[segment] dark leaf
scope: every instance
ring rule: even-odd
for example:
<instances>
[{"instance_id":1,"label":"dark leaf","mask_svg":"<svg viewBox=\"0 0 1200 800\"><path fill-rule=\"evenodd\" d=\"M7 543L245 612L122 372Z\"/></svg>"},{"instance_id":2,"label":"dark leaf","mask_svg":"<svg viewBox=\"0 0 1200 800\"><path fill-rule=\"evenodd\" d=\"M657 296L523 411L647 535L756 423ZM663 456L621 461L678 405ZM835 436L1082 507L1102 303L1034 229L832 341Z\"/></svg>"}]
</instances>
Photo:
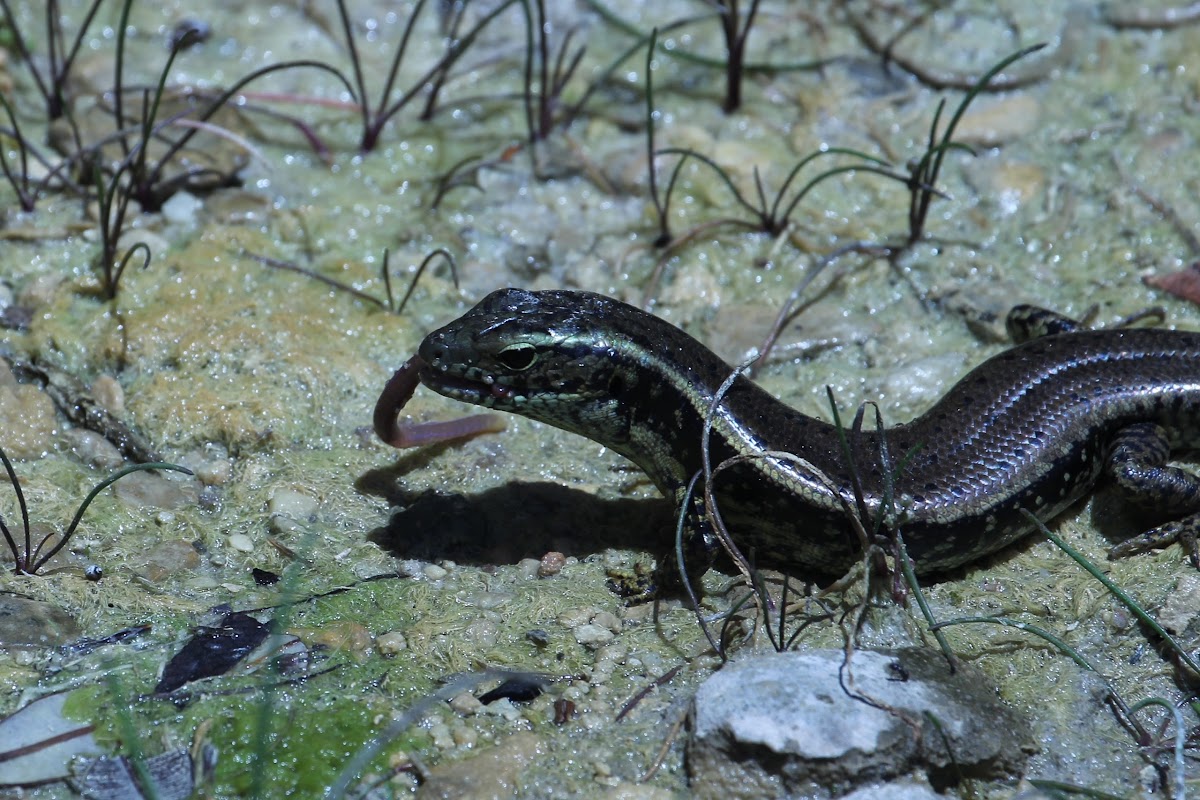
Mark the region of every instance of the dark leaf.
<instances>
[{"instance_id":1,"label":"dark leaf","mask_svg":"<svg viewBox=\"0 0 1200 800\"><path fill-rule=\"evenodd\" d=\"M192 681L223 674L231 668L266 639L269 631L269 626L244 613L234 612L224 616L219 627L202 627L174 658L164 668L162 677L155 689L155 693L168 693Z\"/></svg>"},{"instance_id":2,"label":"dark leaf","mask_svg":"<svg viewBox=\"0 0 1200 800\"><path fill-rule=\"evenodd\" d=\"M480 702L486 705L501 699L506 698L514 702L530 702L542 693L545 680L539 676L530 675L510 678L506 680L494 689L482 695L478 698Z\"/></svg>"}]
</instances>

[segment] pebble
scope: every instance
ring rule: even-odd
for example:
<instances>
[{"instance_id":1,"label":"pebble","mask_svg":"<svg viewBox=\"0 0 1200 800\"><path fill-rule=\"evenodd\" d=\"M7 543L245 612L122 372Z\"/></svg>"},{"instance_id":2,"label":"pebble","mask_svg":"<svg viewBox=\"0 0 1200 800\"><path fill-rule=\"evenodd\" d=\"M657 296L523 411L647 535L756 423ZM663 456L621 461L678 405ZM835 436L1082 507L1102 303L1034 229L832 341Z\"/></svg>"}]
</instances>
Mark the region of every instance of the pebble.
<instances>
[{"instance_id":1,"label":"pebble","mask_svg":"<svg viewBox=\"0 0 1200 800\"><path fill-rule=\"evenodd\" d=\"M591 621L594 624L599 625L607 629L614 634L619 633L622 629L622 621L614 614L607 611L601 611L594 615Z\"/></svg>"},{"instance_id":2,"label":"pebble","mask_svg":"<svg viewBox=\"0 0 1200 800\"><path fill-rule=\"evenodd\" d=\"M36 309L52 304L59 295L63 277L59 272L44 272L26 283L19 295L18 304L29 308Z\"/></svg>"},{"instance_id":3,"label":"pebble","mask_svg":"<svg viewBox=\"0 0 1200 800\"><path fill-rule=\"evenodd\" d=\"M999 700L994 685L967 663L951 674L942 655L933 650L912 648L892 651L856 650L851 660L855 692L873 699L866 704L840 684L846 653L831 649L748 657L731 663L706 680L694 696L686 757L691 785L697 798L754 798L805 794L811 786L839 786L839 794L886 780L909 776L967 774L983 779L1011 780L1020 775L1033 746L1028 722Z\"/></svg>"},{"instance_id":4,"label":"pebble","mask_svg":"<svg viewBox=\"0 0 1200 800\"><path fill-rule=\"evenodd\" d=\"M96 377L90 388L90 392L93 398L110 413L117 417L125 412L125 398L123 389L116 379L111 376L103 374Z\"/></svg>"},{"instance_id":5,"label":"pebble","mask_svg":"<svg viewBox=\"0 0 1200 800\"><path fill-rule=\"evenodd\" d=\"M0 640L6 648L18 649L24 646L53 647L65 644L79 636L80 630L75 620L63 610L45 602L8 595L0 595Z\"/></svg>"},{"instance_id":6,"label":"pebble","mask_svg":"<svg viewBox=\"0 0 1200 800\"><path fill-rule=\"evenodd\" d=\"M615 637L614 633L607 628L597 624L587 623L574 629L574 635L577 642L581 645L590 649L596 649L612 641Z\"/></svg>"},{"instance_id":7,"label":"pebble","mask_svg":"<svg viewBox=\"0 0 1200 800\"><path fill-rule=\"evenodd\" d=\"M495 646L499 638L499 626L490 619L478 619L467 625L462 634L466 641L471 642L473 647L486 649Z\"/></svg>"},{"instance_id":8,"label":"pebble","mask_svg":"<svg viewBox=\"0 0 1200 800\"><path fill-rule=\"evenodd\" d=\"M1195 631L1200 628L1200 576L1193 573L1182 573L1173 590L1166 595L1166 599L1156 615L1160 624L1170 633L1179 634L1190 633L1194 636Z\"/></svg>"},{"instance_id":9,"label":"pebble","mask_svg":"<svg viewBox=\"0 0 1200 800\"><path fill-rule=\"evenodd\" d=\"M39 458L48 449L57 427L56 412L53 404L49 397L39 389L31 385L16 385L12 386L0 386L0 430L4 431L3 449L11 460L29 460Z\"/></svg>"},{"instance_id":10,"label":"pebble","mask_svg":"<svg viewBox=\"0 0 1200 800\"><path fill-rule=\"evenodd\" d=\"M198 479L207 486L218 486L227 484L232 477L233 465L229 459L220 458L200 462L194 470Z\"/></svg>"},{"instance_id":11,"label":"pebble","mask_svg":"<svg viewBox=\"0 0 1200 800\"><path fill-rule=\"evenodd\" d=\"M192 543L182 539L171 539L159 543L153 546L148 553L141 574L152 582L161 581L172 575L196 570L201 564L201 558Z\"/></svg>"},{"instance_id":12,"label":"pebble","mask_svg":"<svg viewBox=\"0 0 1200 800\"><path fill-rule=\"evenodd\" d=\"M245 534L241 533L230 534L228 538L229 545L236 550L245 553L249 553L254 551L255 547L253 540Z\"/></svg>"},{"instance_id":13,"label":"pebble","mask_svg":"<svg viewBox=\"0 0 1200 800\"><path fill-rule=\"evenodd\" d=\"M468 593L459 597L460 602L464 605L485 610L494 610L506 607L514 600L514 595L509 592L497 591Z\"/></svg>"},{"instance_id":14,"label":"pebble","mask_svg":"<svg viewBox=\"0 0 1200 800\"><path fill-rule=\"evenodd\" d=\"M135 506L147 506L160 509L175 509L197 504L198 498L198 485L192 480L171 480L161 475L148 471L142 471L129 474L114 484L113 491L122 501Z\"/></svg>"},{"instance_id":15,"label":"pebble","mask_svg":"<svg viewBox=\"0 0 1200 800\"><path fill-rule=\"evenodd\" d=\"M124 458L116 446L97 433L81 428L68 428L62 432L62 436L68 443L73 454L82 462L102 469L114 471L120 469L125 463Z\"/></svg>"},{"instance_id":16,"label":"pebble","mask_svg":"<svg viewBox=\"0 0 1200 800\"><path fill-rule=\"evenodd\" d=\"M528 732L520 732L507 737L494 747L486 749L471 758L444 762L429 769L425 780L416 795L423 800L469 798L498 798L515 797L521 787L521 778L532 764L549 751L546 744L538 735Z\"/></svg>"},{"instance_id":17,"label":"pebble","mask_svg":"<svg viewBox=\"0 0 1200 800\"><path fill-rule=\"evenodd\" d=\"M1014 214L1021 208L1042 195L1046 182L1045 170L1035 164L1006 161L992 169L987 179L990 190L1002 215L1007 216Z\"/></svg>"},{"instance_id":18,"label":"pebble","mask_svg":"<svg viewBox=\"0 0 1200 800\"><path fill-rule=\"evenodd\" d=\"M443 580L449 573L447 569L435 564L428 564L423 567L422 571L426 578L430 580Z\"/></svg>"},{"instance_id":19,"label":"pebble","mask_svg":"<svg viewBox=\"0 0 1200 800\"><path fill-rule=\"evenodd\" d=\"M579 607L563 611L557 616L556 621L561 625L569 629L576 628L590 621L596 613L596 609L588 607Z\"/></svg>"},{"instance_id":20,"label":"pebble","mask_svg":"<svg viewBox=\"0 0 1200 800\"><path fill-rule=\"evenodd\" d=\"M517 565L518 571L522 578L527 579L533 579L539 576L541 561L531 558L524 558L519 561Z\"/></svg>"},{"instance_id":21,"label":"pebble","mask_svg":"<svg viewBox=\"0 0 1200 800\"><path fill-rule=\"evenodd\" d=\"M485 706L471 692L462 692L449 700L450 707L457 713L463 716L473 715L480 712Z\"/></svg>"},{"instance_id":22,"label":"pebble","mask_svg":"<svg viewBox=\"0 0 1200 800\"><path fill-rule=\"evenodd\" d=\"M315 514L319 506L318 501L305 493L289 488L276 487L271 492L268 504L268 514L286 516L298 521L308 519Z\"/></svg>"},{"instance_id":23,"label":"pebble","mask_svg":"<svg viewBox=\"0 0 1200 800\"><path fill-rule=\"evenodd\" d=\"M386 657L394 656L407 649L408 645L407 641L403 634L398 631L391 631L379 635L376 639L376 647L380 654Z\"/></svg>"},{"instance_id":24,"label":"pebble","mask_svg":"<svg viewBox=\"0 0 1200 800\"><path fill-rule=\"evenodd\" d=\"M290 516L279 514L269 516L268 527L271 532L277 535L297 534L303 531L302 525Z\"/></svg>"},{"instance_id":25,"label":"pebble","mask_svg":"<svg viewBox=\"0 0 1200 800\"><path fill-rule=\"evenodd\" d=\"M997 147L1033 132L1037 129L1041 111L1039 102L1031 94L1012 93L995 98L978 97L962 118L954 132L953 140L968 145L986 148Z\"/></svg>"},{"instance_id":26,"label":"pebble","mask_svg":"<svg viewBox=\"0 0 1200 800\"><path fill-rule=\"evenodd\" d=\"M436 722L430 727L428 732L435 746L442 749L449 749L453 747L454 743L451 731L447 724L440 722Z\"/></svg>"},{"instance_id":27,"label":"pebble","mask_svg":"<svg viewBox=\"0 0 1200 800\"><path fill-rule=\"evenodd\" d=\"M372 647L374 640L367 628L360 623L347 620L312 629L297 629L296 634L309 645L322 645L334 650L347 652L358 658L364 656Z\"/></svg>"},{"instance_id":28,"label":"pebble","mask_svg":"<svg viewBox=\"0 0 1200 800\"><path fill-rule=\"evenodd\" d=\"M221 495L219 490L211 486L204 486L200 491L197 502L199 507L207 511L216 511L220 509L221 503Z\"/></svg>"},{"instance_id":29,"label":"pebble","mask_svg":"<svg viewBox=\"0 0 1200 800\"><path fill-rule=\"evenodd\" d=\"M179 224L190 224L194 222L198 211L203 205L202 201L190 193L184 192L177 192L163 204L161 210L164 217L168 222Z\"/></svg>"},{"instance_id":30,"label":"pebble","mask_svg":"<svg viewBox=\"0 0 1200 800\"><path fill-rule=\"evenodd\" d=\"M477 744L479 736L478 732L474 727L470 727L463 725L458 725L452 731L452 735L457 746L461 748L468 748L473 747Z\"/></svg>"},{"instance_id":31,"label":"pebble","mask_svg":"<svg viewBox=\"0 0 1200 800\"><path fill-rule=\"evenodd\" d=\"M559 574L562 570L568 558L562 553L557 551L550 551L543 555L540 561L537 571L538 577L542 578L551 577Z\"/></svg>"},{"instance_id":32,"label":"pebble","mask_svg":"<svg viewBox=\"0 0 1200 800\"><path fill-rule=\"evenodd\" d=\"M522 718L522 711L514 705L510 699L506 698L502 698L485 705L481 703L481 712L493 716L497 716L511 722L516 721Z\"/></svg>"}]
</instances>

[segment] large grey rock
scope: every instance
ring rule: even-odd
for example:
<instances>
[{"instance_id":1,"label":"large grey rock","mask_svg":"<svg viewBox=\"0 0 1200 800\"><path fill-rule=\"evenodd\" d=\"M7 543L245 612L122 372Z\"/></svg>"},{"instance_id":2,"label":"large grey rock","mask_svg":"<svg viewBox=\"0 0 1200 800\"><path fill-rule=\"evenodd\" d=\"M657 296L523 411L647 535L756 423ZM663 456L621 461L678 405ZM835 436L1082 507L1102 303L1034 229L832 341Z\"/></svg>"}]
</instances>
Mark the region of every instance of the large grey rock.
<instances>
[{"instance_id":1,"label":"large grey rock","mask_svg":"<svg viewBox=\"0 0 1200 800\"><path fill-rule=\"evenodd\" d=\"M41 601L10 595L0 595L0 649L6 649L56 647L67 643L80 635L80 627L68 613L53 605Z\"/></svg>"},{"instance_id":2,"label":"large grey rock","mask_svg":"<svg viewBox=\"0 0 1200 800\"><path fill-rule=\"evenodd\" d=\"M845 654L837 649L756 656L730 663L700 686L693 703L687 758L692 789L698 798L838 797L870 784L908 776L941 790L964 778L1011 779L1018 776L1031 749L1028 723L1000 701L988 679L966 664L952 675L940 653L914 649L887 652L858 650L844 666Z\"/></svg>"}]
</instances>

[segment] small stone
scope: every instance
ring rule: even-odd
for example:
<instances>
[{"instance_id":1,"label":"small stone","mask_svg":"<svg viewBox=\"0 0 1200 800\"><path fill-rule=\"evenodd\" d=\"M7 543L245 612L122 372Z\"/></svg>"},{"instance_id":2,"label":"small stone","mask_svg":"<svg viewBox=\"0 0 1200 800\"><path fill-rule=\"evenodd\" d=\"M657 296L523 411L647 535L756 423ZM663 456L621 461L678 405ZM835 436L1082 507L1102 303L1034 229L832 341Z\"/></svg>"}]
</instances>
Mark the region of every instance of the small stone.
<instances>
[{"instance_id":1,"label":"small stone","mask_svg":"<svg viewBox=\"0 0 1200 800\"><path fill-rule=\"evenodd\" d=\"M909 649L894 651L855 651L848 667L842 650L817 650L752 657L733 662L704 682L693 699L691 737L686 748L689 776L696 798L746 798L806 794L812 786L836 787L839 796L882 780L925 774L969 774L976 778L1006 780L1020 776L1032 744L1028 723L997 699L994 686L977 670L964 663L952 675L942 655L929 650ZM869 704L848 693L838 678L850 669L855 693L873 699Z\"/></svg>"},{"instance_id":2,"label":"small stone","mask_svg":"<svg viewBox=\"0 0 1200 800\"><path fill-rule=\"evenodd\" d=\"M57 428L56 412L52 401L44 392L32 385L17 384L13 386L0 386L0 427L4 432L3 447L10 460L27 460L39 458L51 447L52 438Z\"/></svg>"},{"instance_id":3,"label":"small stone","mask_svg":"<svg viewBox=\"0 0 1200 800\"><path fill-rule=\"evenodd\" d=\"M81 631L75 620L63 610L44 602L7 595L0 595L0 644L5 648L19 649L23 647L55 647L74 640Z\"/></svg>"},{"instance_id":4,"label":"small stone","mask_svg":"<svg viewBox=\"0 0 1200 800\"><path fill-rule=\"evenodd\" d=\"M200 555L189 541L178 539L173 539L161 542L151 548L148 554L141 573L144 577L153 582L160 582L170 576L183 572L189 572L198 568L201 563Z\"/></svg>"},{"instance_id":5,"label":"small stone","mask_svg":"<svg viewBox=\"0 0 1200 800\"><path fill-rule=\"evenodd\" d=\"M113 491L122 501L137 507L150 507L158 509L174 509L197 504L199 488L196 482L191 480L173 480L149 471L140 471L128 475L122 478L113 485Z\"/></svg>"},{"instance_id":6,"label":"small stone","mask_svg":"<svg viewBox=\"0 0 1200 800\"><path fill-rule=\"evenodd\" d=\"M607 662L614 664L625 661L628 656L628 647L619 641L614 641L597 650L596 655L596 663Z\"/></svg>"},{"instance_id":7,"label":"small stone","mask_svg":"<svg viewBox=\"0 0 1200 800\"><path fill-rule=\"evenodd\" d=\"M463 692L450 699L449 704L452 709L457 713L463 716L473 715L479 712L485 706L474 695L469 692Z\"/></svg>"},{"instance_id":8,"label":"small stone","mask_svg":"<svg viewBox=\"0 0 1200 800\"><path fill-rule=\"evenodd\" d=\"M199 493L197 501L199 507L207 511L215 511L220 509L221 503L221 494L219 490L212 486L204 486Z\"/></svg>"},{"instance_id":9,"label":"small stone","mask_svg":"<svg viewBox=\"0 0 1200 800\"><path fill-rule=\"evenodd\" d=\"M1040 196L1044 190L1046 179L1044 170L1039 166L1027 163L1005 161L1003 164L996 164L988 177L989 188L1002 215L1009 216Z\"/></svg>"},{"instance_id":10,"label":"small stone","mask_svg":"<svg viewBox=\"0 0 1200 800\"><path fill-rule=\"evenodd\" d=\"M442 749L448 749L454 746L453 738L449 726L441 722L436 722L430 727L428 732L435 746Z\"/></svg>"},{"instance_id":11,"label":"small stone","mask_svg":"<svg viewBox=\"0 0 1200 800\"><path fill-rule=\"evenodd\" d=\"M596 649L613 640L615 637L612 631L600 625L589 623L575 628L574 635L579 644L590 649Z\"/></svg>"},{"instance_id":12,"label":"small stone","mask_svg":"<svg viewBox=\"0 0 1200 800\"><path fill-rule=\"evenodd\" d=\"M334 623L318 628L298 628L293 631L303 641L311 646L320 645L334 650L347 652L361 660L371 648L374 641L369 631L362 624L348 620Z\"/></svg>"},{"instance_id":13,"label":"small stone","mask_svg":"<svg viewBox=\"0 0 1200 800\"><path fill-rule=\"evenodd\" d=\"M117 447L100 435L92 431L80 428L68 428L62 432L63 438L67 441L72 452L80 461L101 469L113 471L120 469L125 463L125 459Z\"/></svg>"},{"instance_id":14,"label":"small stone","mask_svg":"<svg viewBox=\"0 0 1200 800\"><path fill-rule=\"evenodd\" d=\"M961 119L953 134L953 141L985 148L997 147L1031 133L1037 129L1040 115L1040 104L1032 94L1011 93L995 98L979 97Z\"/></svg>"},{"instance_id":15,"label":"small stone","mask_svg":"<svg viewBox=\"0 0 1200 800\"><path fill-rule=\"evenodd\" d=\"M409 647L406 639L403 634L398 631L391 631L379 635L376 639L376 647L381 654L386 657L394 656Z\"/></svg>"},{"instance_id":16,"label":"small stone","mask_svg":"<svg viewBox=\"0 0 1200 800\"><path fill-rule=\"evenodd\" d=\"M316 513L319 507L318 501L305 493L288 488L278 487L272 490L268 504L268 512L272 515L283 515L298 521L307 520Z\"/></svg>"},{"instance_id":17,"label":"small stone","mask_svg":"<svg viewBox=\"0 0 1200 800\"><path fill-rule=\"evenodd\" d=\"M614 614L607 611L602 611L593 616L592 623L603 627L615 634L622 630L622 621Z\"/></svg>"},{"instance_id":18,"label":"small stone","mask_svg":"<svg viewBox=\"0 0 1200 800\"><path fill-rule=\"evenodd\" d=\"M460 597L460 602L466 606L487 610L496 610L506 607L515 599L513 593L498 591L468 593Z\"/></svg>"},{"instance_id":19,"label":"small stone","mask_svg":"<svg viewBox=\"0 0 1200 800\"><path fill-rule=\"evenodd\" d=\"M539 629L532 629L525 633L525 639L538 647L546 647L550 642L550 636L545 630Z\"/></svg>"},{"instance_id":20,"label":"small stone","mask_svg":"<svg viewBox=\"0 0 1200 800\"><path fill-rule=\"evenodd\" d=\"M179 224L190 224L195 222L197 211L203 206L203 202L192 194L185 192L178 192L169 198L162 206L161 211L165 219L169 222Z\"/></svg>"},{"instance_id":21,"label":"small stone","mask_svg":"<svg viewBox=\"0 0 1200 800\"><path fill-rule=\"evenodd\" d=\"M1156 615L1160 624L1170 633L1181 635L1186 633L1193 639L1200 628L1200 576L1192 572L1182 573L1173 590L1166 595L1166 600Z\"/></svg>"},{"instance_id":22,"label":"small stone","mask_svg":"<svg viewBox=\"0 0 1200 800\"><path fill-rule=\"evenodd\" d=\"M300 523L288 516L284 515L273 515L269 517L268 528L273 534L280 535L284 535L301 533L304 530Z\"/></svg>"},{"instance_id":23,"label":"small stone","mask_svg":"<svg viewBox=\"0 0 1200 800\"><path fill-rule=\"evenodd\" d=\"M116 379L108 375L99 375L93 382L90 388L92 397L111 414L118 416L124 413L125 407L125 398L123 389Z\"/></svg>"},{"instance_id":24,"label":"small stone","mask_svg":"<svg viewBox=\"0 0 1200 800\"><path fill-rule=\"evenodd\" d=\"M435 564L426 564L422 571L426 578L433 580L443 580L449 573L447 569Z\"/></svg>"},{"instance_id":25,"label":"small stone","mask_svg":"<svg viewBox=\"0 0 1200 800\"><path fill-rule=\"evenodd\" d=\"M228 536L228 543L234 549L244 553L249 553L254 551L255 547L253 540L245 534L241 533L235 533Z\"/></svg>"},{"instance_id":26,"label":"small stone","mask_svg":"<svg viewBox=\"0 0 1200 800\"><path fill-rule=\"evenodd\" d=\"M207 486L217 486L227 484L232 476L232 463L229 459L218 458L205 461L196 466L194 471L198 479Z\"/></svg>"},{"instance_id":27,"label":"small stone","mask_svg":"<svg viewBox=\"0 0 1200 800\"><path fill-rule=\"evenodd\" d=\"M482 704L481 712L491 716L495 716L500 717L508 721L513 722L522 718L522 711L514 705L512 701L507 698L503 698L494 701L489 704Z\"/></svg>"},{"instance_id":28,"label":"small stone","mask_svg":"<svg viewBox=\"0 0 1200 800\"><path fill-rule=\"evenodd\" d=\"M539 560L531 558L525 558L518 561L517 568L522 577L526 579L532 579L538 577L540 568L540 564Z\"/></svg>"},{"instance_id":29,"label":"small stone","mask_svg":"<svg viewBox=\"0 0 1200 800\"><path fill-rule=\"evenodd\" d=\"M540 561L537 572L539 578L544 578L554 576L559 574L566 562L566 557L563 553L556 551L552 551L543 555Z\"/></svg>"},{"instance_id":30,"label":"small stone","mask_svg":"<svg viewBox=\"0 0 1200 800\"><path fill-rule=\"evenodd\" d=\"M44 271L25 284L18 297L17 304L36 309L52 304L61 293L61 286L64 280L63 273L55 271Z\"/></svg>"},{"instance_id":31,"label":"small stone","mask_svg":"<svg viewBox=\"0 0 1200 800\"><path fill-rule=\"evenodd\" d=\"M565 610L557 616L556 621L562 626L570 629L578 627L590 621L596 612L594 608L583 607Z\"/></svg>"},{"instance_id":32,"label":"small stone","mask_svg":"<svg viewBox=\"0 0 1200 800\"><path fill-rule=\"evenodd\" d=\"M522 732L504 738L499 744L468 759L444 762L429 769L426 780L421 787L420 796L429 800L436 798L458 798L471 797L480 798L516 796L522 777L529 767L548 751L542 739L534 733Z\"/></svg>"},{"instance_id":33,"label":"small stone","mask_svg":"<svg viewBox=\"0 0 1200 800\"><path fill-rule=\"evenodd\" d=\"M468 624L463 631L465 641L471 642L473 647L484 648L489 648L495 645L499 638L499 626L494 622L488 619L478 619Z\"/></svg>"}]
</instances>

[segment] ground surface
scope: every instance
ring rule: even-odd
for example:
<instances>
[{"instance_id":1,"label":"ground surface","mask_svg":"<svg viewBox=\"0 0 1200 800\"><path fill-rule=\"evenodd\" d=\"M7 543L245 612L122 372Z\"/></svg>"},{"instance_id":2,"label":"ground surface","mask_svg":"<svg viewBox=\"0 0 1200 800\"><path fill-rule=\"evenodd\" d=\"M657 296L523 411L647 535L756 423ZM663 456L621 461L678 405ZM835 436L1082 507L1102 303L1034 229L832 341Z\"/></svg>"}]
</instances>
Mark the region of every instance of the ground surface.
<instances>
[{"instance_id":1,"label":"ground surface","mask_svg":"<svg viewBox=\"0 0 1200 800\"><path fill-rule=\"evenodd\" d=\"M641 32L663 28L653 73L657 148L688 147L720 166L753 206L757 173L769 201L801 158L824 148L854 148L902 172L923 154L939 100L953 113L973 79L1021 46L1049 44L999 76L1020 88L978 97L954 137L976 151L949 150L922 240L890 262L849 254L820 270L803 296L813 304L786 329L759 382L803 411L828 418L827 385L845 410L874 399L888 421L915 416L969 367L1003 347L995 320L1017 301L1111 321L1160 303L1176 327L1200 328L1200 312L1143 284L1197 259L1200 44L1196 28L1130 29L1117 6L956 2L914 23L887 66L870 41L888 41L923 5L764 2L749 38L747 61L776 67L747 75L741 111L722 112L725 84L724 52L715 18L668 27L710 13L705 3L580 3L550 3L551 66L559 47L587 47L532 155L521 92L526 57L524 13L515 5L486 27L451 71L430 121L420 121L424 92L383 128L375 150L359 153L362 129L353 99L331 74L308 66L280 71L250 85L240 110L224 109L195 140L193 158L240 174L240 187L179 193L159 212L128 211L118 254L143 241L153 257L133 260L111 301L101 297L99 207L63 189L43 192L26 212L5 183L0 274L10 304L28 312L27 326L3 331L3 352L77 377L167 460L194 468L199 479L134 474L96 500L74 540L38 577L4 575L0 588L66 614L56 634L63 643L149 623L142 636L86 653L12 646L0 660L6 712L53 688L75 689L70 707L112 751L130 752L121 722L131 720L148 755L206 740L219 748L212 795L318 796L370 739L456 673L503 667L553 675L550 691L530 703L433 703L359 774L383 780L377 796L410 791L413 766L504 782L524 796L687 791L678 743L648 784L638 786L696 683L715 666L690 610L668 602L654 626L647 607L627 608L606 586L609 571L651 561L670 536L670 514L635 470L592 443L524 420L464 444L397 453L375 441L367 428L378 390L425 334L500 286L584 288L646 303L736 362L758 345L789 295L831 254L855 242L900 244L909 232L909 188L863 170L826 179L801 200L777 235L762 232L716 172L693 157L679 173L668 216L677 243L667 254L652 245L661 232L648 185L645 46L610 70ZM926 591L938 619L996 614L1038 624L1087 657L1127 701L1183 697L1170 666L1113 596L1049 543L1036 539ZM1008 627L954 627L950 645L989 674L1005 701L1036 718L1040 749L1027 774L1129 796L1147 788L1171 748L1139 750L1080 666L1041 640ZM166 37L186 18L210 26L210 37L179 55L166 79L172 89L222 87L265 65L302 56L351 72L335 5L254 2L244 11L133 3L124 85L152 88L167 61ZM41 390L5 379L0 386L3 438L40 531L62 530L89 488L124 463L111 447L68 422ZM186 705L150 696L164 663L216 608L277 609L289 595L301 601L278 614L311 652L307 682L262 671L198 684ZM1177 551L1107 564L1108 534L1138 531L1103 498L1067 513L1056 529L1154 610L1191 574ZM67 83L89 143L104 136L103 92L112 86L120 4L102 4ZM375 105L412 6L362 2L347 9ZM439 261L422 278L403 312L254 258L284 260L382 301L381 258L386 249L399 295L423 258L442 247L456 259L461 288ZM54 166L44 103L14 49L6 65L22 135ZM434 7L423 9L391 98L399 98L445 52ZM859 646L911 645L929 639L918 616L884 604L867 616ZM43 73L47 53L40 3L14 9ZM421 390L406 410L416 420L453 417L467 410ZM843 628L827 622L805 628L795 646L841 645ZM784 200L822 171L857 159L827 153L803 169ZM621 705L677 665L683 669L618 722ZM728 607L727 579L713 572L706 583L711 611ZM537 561L551 551L568 557L560 572L539 579ZM78 32L84 9L70 2L62 12L68 41ZM1197 601L1181 588L1171 610L1185 626ZM329 150L324 155L281 113L302 121ZM556 725L554 702L570 700L578 714ZM678 157L657 158L661 194ZM3 518L16 531L21 515L4 491ZM251 568L285 575L279 584L259 586ZM495 5L471 3L464 31ZM11 134L1 140L14 170L20 147ZM92 563L105 571L98 584L82 577ZM852 610L854 591L830 604Z\"/></svg>"}]
</instances>

